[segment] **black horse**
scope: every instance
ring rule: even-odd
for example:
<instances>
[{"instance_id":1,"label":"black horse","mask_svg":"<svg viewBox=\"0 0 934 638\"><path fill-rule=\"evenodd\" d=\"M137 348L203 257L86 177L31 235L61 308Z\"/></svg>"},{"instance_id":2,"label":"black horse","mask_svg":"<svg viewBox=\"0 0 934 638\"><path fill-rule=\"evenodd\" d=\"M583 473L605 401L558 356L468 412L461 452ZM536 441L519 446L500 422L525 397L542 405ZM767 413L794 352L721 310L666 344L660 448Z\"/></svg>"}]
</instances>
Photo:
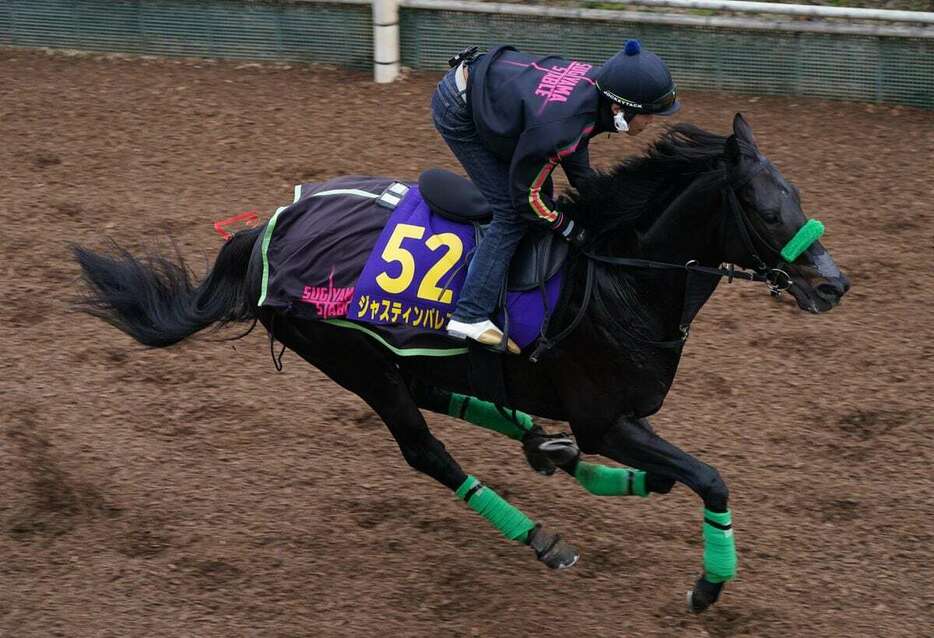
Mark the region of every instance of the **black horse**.
<instances>
[{"instance_id":1,"label":"black horse","mask_svg":"<svg viewBox=\"0 0 934 638\"><path fill-rule=\"evenodd\" d=\"M722 137L685 124L672 127L644 156L628 159L610 173L595 175L559 202L562 209L592 231L591 244L571 253L564 278L569 292L551 322L550 352L535 363L526 356L502 356L504 387L511 408L569 423L580 451L610 458L635 470L590 464L580 460L578 449L566 440L552 440L539 429L526 444L549 457L593 493L604 495L667 493L677 481L691 488L704 502L704 571L689 594L690 609L700 612L716 601L725 582L735 577L736 563L726 485L716 470L654 434L646 418L660 408L674 377L691 320L724 275L765 281L776 295L787 289L802 309L818 314L833 309L850 286L820 242L809 240L800 255L782 251L807 223L797 191L759 151L749 126L738 113L730 137ZM257 306L261 269L257 247L260 228L236 234L221 250L212 271L199 283L192 282L185 266L156 256L142 262L125 253L109 258L76 246L74 251L91 290L85 308L148 346L165 347L212 325L257 319L280 341L345 388L363 398L386 423L409 465L444 484L511 538L529 544L550 567L565 567L576 561L577 551L530 520L464 471L429 430L419 408L445 412L451 393L471 394L467 357L398 357L365 334L319 321L298 320Z\"/></svg>"}]
</instances>

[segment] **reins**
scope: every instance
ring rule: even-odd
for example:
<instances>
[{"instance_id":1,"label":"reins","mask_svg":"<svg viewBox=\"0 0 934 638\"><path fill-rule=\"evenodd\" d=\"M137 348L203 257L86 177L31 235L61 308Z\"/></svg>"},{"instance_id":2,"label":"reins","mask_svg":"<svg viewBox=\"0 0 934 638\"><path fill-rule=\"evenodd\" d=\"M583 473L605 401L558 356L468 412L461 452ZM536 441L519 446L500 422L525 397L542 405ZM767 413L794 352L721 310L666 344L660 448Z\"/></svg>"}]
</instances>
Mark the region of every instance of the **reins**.
<instances>
[{"instance_id":1,"label":"reins","mask_svg":"<svg viewBox=\"0 0 934 638\"><path fill-rule=\"evenodd\" d=\"M552 337L542 336L536 348L530 356L530 361L537 362L542 355L554 347L573 332L582 321L589 306L593 291L594 263L602 263L615 266L665 270L683 270L687 272L687 280L679 327L681 337L665 341L641 340L657 347L672 348L682 345L689 335L691 323L719 280L726 277L728 282L738 279L768 283L773 294L778 294L786 288L776 288L768 273L752 272L736 268L734 264L730 264L726 267L714 268L700 265L694 260L680 264L633 258L612 257L583 252L587 260L587 269L584 293L580 306L572 321L560 332ZM709 277L715 277L713 285L709 284L703 288L691 284L700 280L690 277L693 272Z\"/></svg>"},{"instance_id":2,"label":"reins","mask_svg":"<svg viewBox=\"0 0 934 638\"><path fill-rule=\"evenodd\" d=\"M748 219L734 191L741 187L766 168L766 164L761 162L737 183L725 188L726 199L733 214L743 243L756 264L755 270L738 269L735 264L717 267L702 266L692 259L683 264L637 258L617 257L581 251L587 260L587 268L584 293L579 309L570 323L557 334L550 338L546 335L547 321L543 327L537 346L528 359L535 364L542 355L556 346L579 326L589 306L593 292L594 264L601 263L613 266L663 270L684 270L687 274L681 320L679 324L680 338L665 341L639 340L661 348L679 348L688 338L691 324L699 311L721 279L725 277L730 284L735 279L767 283L772 296L779 296L793 284L790 275L778 266L784 265L782 251L778 251L761 237ZM774 268L769 268L759 255L750 236L750 230L762 245L778 256L780 260ZM705 277L691 277L696 273Z\"/></svg>"}]
</instances>

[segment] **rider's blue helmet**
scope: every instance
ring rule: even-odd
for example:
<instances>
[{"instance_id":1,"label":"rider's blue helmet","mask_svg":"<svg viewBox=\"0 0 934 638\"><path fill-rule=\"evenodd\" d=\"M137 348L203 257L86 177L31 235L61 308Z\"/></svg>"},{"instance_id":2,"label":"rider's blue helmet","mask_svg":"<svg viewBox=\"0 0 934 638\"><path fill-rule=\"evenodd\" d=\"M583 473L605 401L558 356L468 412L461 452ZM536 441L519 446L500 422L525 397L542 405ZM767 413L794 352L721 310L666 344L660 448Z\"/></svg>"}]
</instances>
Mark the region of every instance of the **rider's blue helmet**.
<instances>
[{"instance_id":1,"label":"rider's blue helmet","mask_svg":"<svg viewBox=\"0 0 934 638\"><path fill-rule=\"evenodd\" d=\"M638 40L629 40L622 51L606 62L598 71L595 77L596 87L604 96L627 110L639 114L670 115L680 110L681 104L676 98L676 86L666 65L657 55L642 49Z\"/></svg>"}]
</instances>

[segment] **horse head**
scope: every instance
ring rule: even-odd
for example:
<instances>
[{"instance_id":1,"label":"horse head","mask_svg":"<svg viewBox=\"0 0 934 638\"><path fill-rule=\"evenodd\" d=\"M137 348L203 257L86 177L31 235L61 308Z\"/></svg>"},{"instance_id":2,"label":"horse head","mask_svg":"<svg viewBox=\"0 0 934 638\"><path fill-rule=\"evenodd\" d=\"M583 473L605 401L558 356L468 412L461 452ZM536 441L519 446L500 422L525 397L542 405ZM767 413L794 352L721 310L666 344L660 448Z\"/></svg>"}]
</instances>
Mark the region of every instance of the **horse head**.
<instances>
[{"instance_id":1,"label":"horse head","mask_svg":"<svg viewBox=\"0 0 934 638\"><path fill-rule=\"evenodd\" d=\"M749 124L738 112L733 120L733 133L727 140L724 150L726 171L725 202L729 211L721 232L721 239L727 260L744 267L768 272L775 290L787 290L795 299L800 308L815 313L827 312L837 305L850 286L849 280L838 268L830 255L818 239L824 228L817 220L809 220L802 209L800 193L760 151Z\"/></svg>"}]
</instances>

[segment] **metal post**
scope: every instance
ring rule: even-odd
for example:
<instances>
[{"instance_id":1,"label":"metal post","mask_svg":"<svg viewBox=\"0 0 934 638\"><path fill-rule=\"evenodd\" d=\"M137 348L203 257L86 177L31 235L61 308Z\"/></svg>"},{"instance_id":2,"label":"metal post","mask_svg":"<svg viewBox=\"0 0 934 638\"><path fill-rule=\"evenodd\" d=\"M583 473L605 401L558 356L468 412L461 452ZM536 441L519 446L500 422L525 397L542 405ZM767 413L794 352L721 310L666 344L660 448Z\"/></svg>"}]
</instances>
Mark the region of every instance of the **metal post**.
<instances>
[{"instance_id":1,"label":"metal post","mask_svg":"<svg viewBox=\"0 0 934 638\"><path fill-rule=\"evenodd\" d=\"M377 83L386 83L394 81L399 75L400 69L399 5L399 0L373 0L372 5L374 44L374 78Z\"/></svg>"}]
</instances>

